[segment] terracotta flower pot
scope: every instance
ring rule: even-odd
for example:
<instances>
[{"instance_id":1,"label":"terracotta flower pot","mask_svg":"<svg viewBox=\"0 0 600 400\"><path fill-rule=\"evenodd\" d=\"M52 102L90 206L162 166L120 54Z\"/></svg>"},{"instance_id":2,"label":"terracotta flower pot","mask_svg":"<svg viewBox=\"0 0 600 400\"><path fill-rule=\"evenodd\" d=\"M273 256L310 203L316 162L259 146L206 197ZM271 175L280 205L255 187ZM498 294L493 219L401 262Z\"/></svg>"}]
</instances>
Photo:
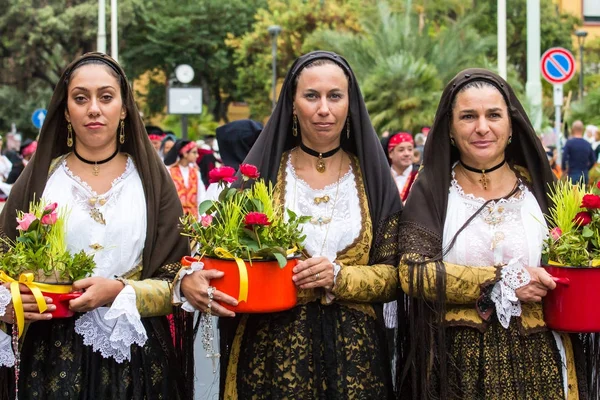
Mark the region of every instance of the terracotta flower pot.
<instances>
[{"instance_id":1,"label":"terracotta flower pot","mask_svg":"<svg viewBox=\"0 0 600 400\"><path fill-rule=\"evenodd\" d=\"M544 265L545 270L554 277L557 284L556 289L549 291L543 301L544 319L549 328L559 331L581 333L587 333L600 332L600 293L600 267L573 267Z\"/></svg>"},{"instance_id":2,"label":"terracotta flower pot","mask_svg":"<svg viewBox=\"0 0 600 400\"><path fill-rule=\"evenodd\" d=\"M226 308L237 313L264 313L281 311L289 309L295 306L297 301L297 288L292 280L293 268L297 263L297 259L290 259L282 269L276 261L260 261L244 262L248 277L247 296L246 300L241 299L243 292L240 282L240 268L235 261L215 258L203 257L200 261L204 263L204 269L224 271L224 277L211 280L211 286L239 300L238 306L234 307L222 304ZM186 257L188 265L197 260L191 257ZM187 263L182 260L183 265Z\"/></svg>"}]
</instances>

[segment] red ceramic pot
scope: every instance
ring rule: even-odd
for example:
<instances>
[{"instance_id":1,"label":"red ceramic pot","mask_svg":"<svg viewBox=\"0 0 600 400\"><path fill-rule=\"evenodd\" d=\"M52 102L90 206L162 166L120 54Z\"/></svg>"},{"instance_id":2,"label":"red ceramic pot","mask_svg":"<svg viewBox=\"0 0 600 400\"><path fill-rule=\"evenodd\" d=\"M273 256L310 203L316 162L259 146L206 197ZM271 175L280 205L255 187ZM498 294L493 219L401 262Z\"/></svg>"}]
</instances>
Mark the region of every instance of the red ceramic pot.
<instances>
[{"instance_id":1,"label":"red ceramic pot","mask_svg":"<svg viewBox=\"0 0 600 400\"><path fill-rule=\"evenodd\" d=\"M559 331L581 333L587 333L600 332L600 293L600 267L572 267L543 265L546 271L552 275L557 284L556 288L548 293L543 299L544 319L549 328Z\"/></svg>"},{"instance_id":2,"label":"red ceramic pot","mask_svg":"<svg viewBox=\"0 0 600 400\"><path fill-rule=\"evenodd\" d=\"M240 300L237 306L233 307L225 304L221 304L226 308L237 313L264 313L281 311L289 309L295 306L297 301L297 289L292 280L293 268L297 263L297 259L290 259L282 269L276 261L259 261L245 262L248 278L247 301ZM200 261L204 263L204 269L224 271L224 277L211 280L211 286L239 300L240 288L240 278L239 267L235 261L215 258L203 257ZM181 264L185 265L198 260L191 257L184 257Z\"/></svg>"},{"instance_id":3,"label":"red ceramic pot","mask_svg":"<svg viewBox=\"0 0 600 400\"><path fill-rule=\"evenodd\" d=\"M53 318L66 318L70 317L74 315L73 311L69 309L69 301L76 298L80 297L83 293L69 293L63 294L42 292L43 295L52 299L52 304L56 306L55 311L51 312Z\"/></svg>"}]
</instances>

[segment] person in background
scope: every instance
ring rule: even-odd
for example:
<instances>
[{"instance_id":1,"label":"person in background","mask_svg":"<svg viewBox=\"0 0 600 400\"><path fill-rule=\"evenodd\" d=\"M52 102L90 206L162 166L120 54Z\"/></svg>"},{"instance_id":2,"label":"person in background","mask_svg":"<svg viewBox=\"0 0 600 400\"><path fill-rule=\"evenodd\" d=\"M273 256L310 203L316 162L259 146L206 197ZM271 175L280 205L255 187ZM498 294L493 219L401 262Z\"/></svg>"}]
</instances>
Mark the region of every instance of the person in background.
<instances>
[{"instance_id":1,"label":"person in background","mask_svg":"<svg viewBox=\"0 0 600 400\"><path fill-rule=\"evenodd\" d=\"M210 185L209 173L213 169L217 167L220 161L215 152L213 148L214 144L211 137L215 135L209 135L208 137L209 143L204 142L202 145L198 146L198 153L199 155L196 162L198 166L203 184L207 187Z\"/></svg>"},{"instance_id":2,"label":"person in background","mask_svg":"<svg viewBox=\"0 0 600 400\"><path fill-rule=\"evenodd\" d=\"M588 174L590 170L596 162L596 156L589 142L583 139L584 125L581 121L577 120L572 125L571 136L567 141L563 149L562 166L562 170L566 172L567 176L572 182L576 183L582 180L587 185L589 178Z\"/></svg>"},{"instance_id":3,"label":"person in background","mask_svg":"<svg viewBox=\"0 0 600 400\"><path fill-rule=\"evenodd\" d=\"M417 133L414 138L415 144L415 149L419 151L421 155L422 154L423 154L426 137L423 133Z\"/></svg>"},{"instance_id":4,"label":"person in background","mask_svg":"<svg viewBox=\"0 0 600 400\"><path fill-rule=\"evenodd\" d=\"M162 139L159 151L159 155L164 161L164 159L166 155L171 149L175 143L177 139L175 135L171 132L167 132L169 133L166 133L163 139Z\"/></svg>"},{"instance_id":5,"label":"person in background","mask_svg":"<svg viewBox=\"0 0 600 400\"><path fill-rule=\"evenodd\" d=\"M3 143L3 139L0 135L0 181L1 181L5 182L12 168L12 163L6 156L2 150Z\"/></svg>"},{"instance_id":6,"label":"person in background","mask_svg":"<svg viewBox=\"0 0 600 400\"><path fill-rule=\"evenodd\" d=\"M198 157L198 149L195 142L187 140L178 140L164 158L165 165L169 165L169 172L172 178L184 211L184 213L192 215L197 218L199 205L204 200L206 193L205 187L196 166L196 160Z\"/></svg>"},{"instance_id":7,"label":"person in background","mask_svg":"<svg viewBox=\"0 0 600 400\"><path fill-rule=\"evenodd\" d=\"M245 158L257 139L263 128L262 124L256 121L248 119L243 119L230 122L217 128L216 133L217 140L220 150L223 165L231 167L237 171ZM207 187L206 199L216 199L220 190L218 183L212 183Z\"/></svg>"},{"instance_id":8,"label":"person in background","mask_svg":"<svg viewBox=\"0 0 600 400\"><path fill-rule=\"evenodd\" d=\"M593 149L595 149L598 143L597 139L596 138L596 133L598 130L597 126L591 125L587 125L585 128L585 133L583 137L583 138L591 144Z\"/></svg>"},{"instance_id":9,"label":"person in background","mask_svg":"<svg viewBox=\"0 0 600 400\"><path fill-rule=\"evenodd\" d=\"M399 132L391 137L388 143L388 155L391 166L391 173L400 194L402 201L406 201L418 170L413 167L414 151L414 142L411 134L406 132Z\"/></svg>"},{"instance_id":10,"label":"person in background","mask_svg":"<svg viewBox=\"0 0 600 400\"><path fill-rule=\"evenodd\" d=\"M153 146L158 153L159 153L162 140L164 138L165 134L162 130L162 129L156 126L150 125L149 125L145 127L148 134L148 136Z\"/></svg>"},{"instance_id":11,"label":"person in background","mask_svg":"<svg viewBox=\"0 0 600 400\"><path fill-rule=\"evenodd\" d=\"M413 168L414 168L418 169L421 164L422 160L422 154L419 150L415 148L415 149L413 152Z\"/></svg>"},{"instance_id":12,"label":"person in background","mask_svg":"<svg viewBox=\"0 0 600 400\"><path fill-rule=\"evenodd\" d=\"M562 175L562 171L561 167L557 162L558 152L555 146L548 146L546 150L546 153L552 170L557 179L561 179Z\"/></svg>"},{"instance_id":13,"label":"person in background","mask_svg":"<svg viewBox=\"0 0 600 400\"><path fill-rule=\"evenodd\" d=\"M37 149L38 143L37 141L29 139L25 139L27 140L23 141L20 147L20 153L23 160L24 165L27 165L35 153Z\"/></svg>"},{"instance_id":14,"label":"person in background","mask_svg":"<svg viewBox=\"0 0 600 400\"><path fill-rule=\"evenodd\" d=\"M13 150L8 150L5 155L8 158L12 165L11 170L8 175L5 182L7 184L14 184L22 172L25 167L25 165L21 156L17 151Z\"/></svg>"}]
</instances>

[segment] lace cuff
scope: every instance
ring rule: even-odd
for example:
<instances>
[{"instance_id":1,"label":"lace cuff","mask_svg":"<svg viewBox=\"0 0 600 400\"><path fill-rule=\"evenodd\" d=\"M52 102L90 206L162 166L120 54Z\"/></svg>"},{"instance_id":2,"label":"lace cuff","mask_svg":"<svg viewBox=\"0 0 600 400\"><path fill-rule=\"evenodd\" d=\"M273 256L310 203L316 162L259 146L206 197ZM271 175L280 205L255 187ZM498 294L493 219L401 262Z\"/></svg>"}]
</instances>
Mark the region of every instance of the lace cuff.
<instances>
[{"instance_id":1,"label":"lace cuff","mask_svg":"<svg viewBox=\"0 0 600 400\"><path fill-rule=\"evenodd\" d=\"M181 292L181 281L184 277L193 273L197 271L203 270L204 264L201 262L193 262L189 268L182 269L179 273L174 283L173 287L173 291L172 300L173 304L182 304L181 307L184 310L188 312L193 312L197 311L186 299Z\"/></svg>"},{"instance_id":2,"label":"lace cuff","mask_svg":"<svg viewBox=\"0 0 600 400\"><path fill-rule=\"evenodd\" d=\"M5 287L1 285L0 286L0 317L4 316L6 312L6 307L10 304L12 299L10 291Z\"/></svg>"},{"instance_id":3,"label":"lace cuff","mask_svg":"<svg viewBox=\"0 0 600 400\"><path fill-rule=\"evenodd\" d=\"M83 337L83 343L88 346L92 346L94 351L100 352L104 358L112 357L119 363L131 359L130 347L134 344L143 347L147 339L147 335L136 306L136 295L133 287L127 285L121 291L114 301L111 307L102 307L86 313L75 322L75 331Z\"/></svg>"},{"instance_id":4,"label":"lace cuff","mask_svg":"<svg viewBox=\"0 0 600 400\"><path fill-rule=\"evenodd\" d=\"M325 291L325 300L326 304L330 304L331 303L335 300L335 296L333 292L333 288L335 287L336 280L339 273L341 269L340 265L334 262L332 264L334 268L334 281L332 289L328 290Z\"/></svg>"},{"instance_id":5,"label":"lace cuff","mask_svg":"<svg viewBox=\"0 0 600 400\"><path fill-rule=\"evenodd\" d=\"M507 329L509 326L511 317L517 317L521 315L521 304L516 295L515 291L520 288L528 284L531 280L530 275L521 262L517 259L513 259L501 270L502 279L494 285L491 294L491 299L495 305L497 317L502 326Z\"/></svg>"},{"instance_id":6,"label":"lace cuff","mask_svg":"<svg viewBox=\"0 0 600 400\"><path fill-rule=\"evenodd\" d=\"M12 340L11 336L4 332L5 331L0 330L0 367L13 367L15 364L15 358L12 347Z\"/></svg>"}]
</instances>

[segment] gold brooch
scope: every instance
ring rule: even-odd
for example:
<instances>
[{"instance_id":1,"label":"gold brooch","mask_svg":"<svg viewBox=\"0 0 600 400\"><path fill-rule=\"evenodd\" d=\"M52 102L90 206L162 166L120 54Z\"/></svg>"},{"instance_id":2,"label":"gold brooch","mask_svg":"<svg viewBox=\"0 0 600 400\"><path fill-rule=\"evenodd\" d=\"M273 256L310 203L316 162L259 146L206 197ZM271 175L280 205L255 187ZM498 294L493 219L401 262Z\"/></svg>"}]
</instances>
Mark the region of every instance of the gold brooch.
<instances>
[{"instance_id":1,"label":"gold brooch","mask_svg":"<svg viewBox=\"0 0 600 400\"><path fill-rule=\"evenodd\" d=\"M320 197L315 197L314 199L314 203L318 205L318 204L323 203L327 203L330 201L330 197L327 195Z\"/></svg>"}]
</instances>

